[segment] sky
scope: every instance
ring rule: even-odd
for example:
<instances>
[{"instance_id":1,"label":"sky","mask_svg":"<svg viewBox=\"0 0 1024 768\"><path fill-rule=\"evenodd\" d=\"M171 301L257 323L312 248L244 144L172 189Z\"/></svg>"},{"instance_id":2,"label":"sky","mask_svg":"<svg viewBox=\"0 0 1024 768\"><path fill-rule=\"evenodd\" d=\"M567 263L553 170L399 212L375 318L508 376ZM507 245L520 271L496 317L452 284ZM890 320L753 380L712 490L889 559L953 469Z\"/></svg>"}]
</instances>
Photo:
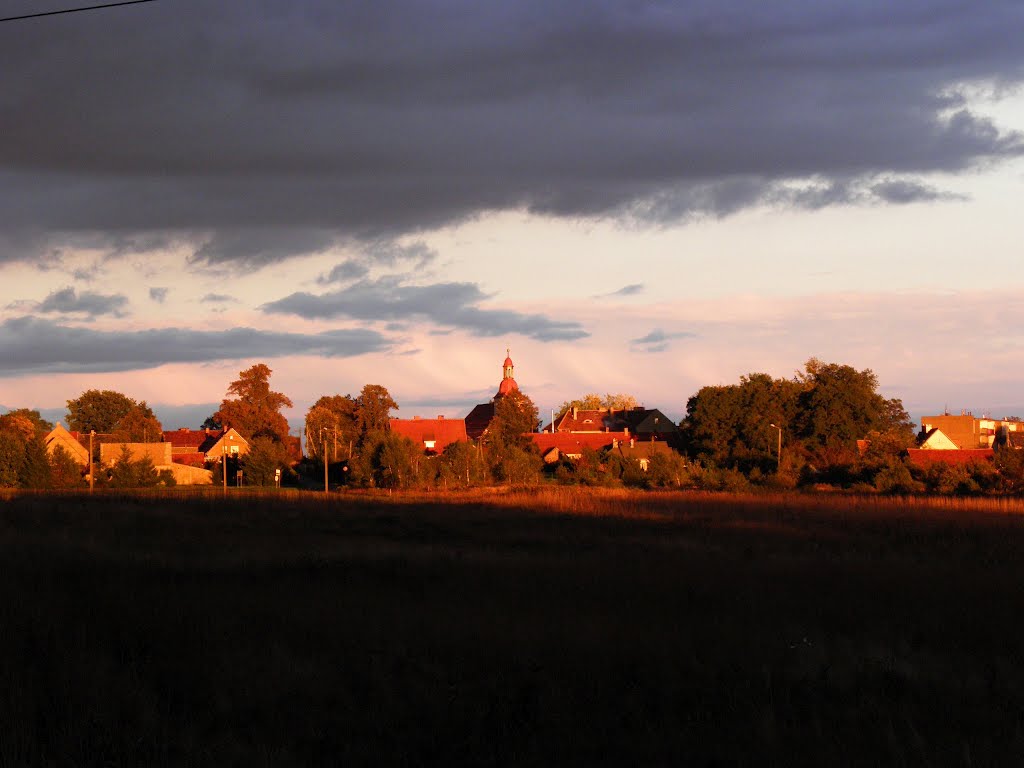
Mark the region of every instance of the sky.
<instances>
[{"instance_id":1,"label":"sky","mask_svg":"<svg viewBox=\"0 0 1024 768\"><path fill-rule=\"evenodd\" d=\"M886 397L899 397L913 416L965 409L996 416L1024 415L1024 271L1019 204L1024 185L1024 5L1018 2L761 0L534 2L160 0L129 6L0 23L0 408L36 407L55 420L84 389L115 389L153 406L165 427L196 426L218 406L238 372L259 361L273 368L271 384L295 402L286 414L296 435L308 406L322 395L356 393L367 383L386 385L405 416L461 416L495 394L508 348L519 384L543 412L586 393L628 393L678 419L696 390L755 372L791 377L810 357L874 370ZM76 6L75 0L5 0L3 17Z\"/></svg>"}]
</instances>

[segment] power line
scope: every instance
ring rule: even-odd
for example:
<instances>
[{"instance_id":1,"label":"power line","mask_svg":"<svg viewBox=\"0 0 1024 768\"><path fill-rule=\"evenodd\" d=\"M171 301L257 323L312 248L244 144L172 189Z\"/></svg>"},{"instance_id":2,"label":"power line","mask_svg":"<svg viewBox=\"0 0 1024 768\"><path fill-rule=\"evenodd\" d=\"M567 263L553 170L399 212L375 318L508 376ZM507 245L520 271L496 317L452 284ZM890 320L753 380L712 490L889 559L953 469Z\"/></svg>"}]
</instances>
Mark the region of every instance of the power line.
<instances>
[{"instance_id":1,"label":"power line","mask_svg":"<svg viewBox=\"0 0 1024 768\"><path fill-rule=\"evenodd\" d=\"M6 22L48 16L72 13L141 3L152 2L156 0L122 0L119 2L114 2L96 5L45 12L0 18L0 22Z\"/></svg>"}]
</instances>

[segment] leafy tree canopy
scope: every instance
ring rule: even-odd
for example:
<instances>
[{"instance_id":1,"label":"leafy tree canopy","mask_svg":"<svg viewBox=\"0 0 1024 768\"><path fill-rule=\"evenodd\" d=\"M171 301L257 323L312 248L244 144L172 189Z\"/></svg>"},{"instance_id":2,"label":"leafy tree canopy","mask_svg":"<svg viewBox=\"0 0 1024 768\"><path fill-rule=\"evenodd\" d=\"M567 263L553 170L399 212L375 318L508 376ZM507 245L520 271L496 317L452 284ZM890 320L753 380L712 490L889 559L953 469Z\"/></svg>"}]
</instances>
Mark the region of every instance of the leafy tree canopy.
<instances>
[{"instance_id":1,"label":"leafy tree canopy","mask_svg":"<svg viewBox=\"0 0 1024 768\"><path fill-rule=\"evenodd\" d=\"M94 430L99 433L111 433L115 431L120 421L137 407L146 418L156 418L144 401L139 402L119 392L108 390L92 390L84 391L78 398L67 401L68 414L67 419L69 429L84 432Z\"/></svg>"},{"instance_id":2,"label":"leafy tree canopy","mask_svg":"<svg viewBox=\"0 0 1024 768\"><path fill-rule=\"evenodd\" d=\"M327 441L329 460L334 461L349 455L349 445L359 439L358 414L358 401L350 395L321 396L310 408L306 416L307 452L316 459L322 460L324 440Z\"/></svg>"},{"instance_id":3,"label":"leafy tree canopy","mask_svg":"<svg viewBox=\"0 0 1024 768\"><path fill-rule=\"evenodd\" d=\"M387 431L391 410L400 410L398 405L384 386L375 384L368 384L363 387L357 400L357 422L361 439L365 439L369 433Z\"/></svg>"},{"instance_id":4,"label":"leafy tree canopy","mask_svg":"<svg viewBox=\"0 0 1024 768\"><path fill-rule=\"evenodd\" d=\"M494 417L489 425L487 435L488 443L495 449L516 447L525 449L531 444L527 434L536 431L539 419L538 409L530 397L520 391L516 390L496 399L495 404Z\"/></svg>"},{"instance_id":5,"label":"leafy tree canopy","mask_svg":"<svg viewBox=\"0 0 1024 768\"><path fill-rule=\"evenodd\" d=\"M0 418L0 429L4 429L16 422L20 425L15 429L28 437L23 425L27 422L32 425L35 437L42 438L52 431L54 424L42 418L38 410L23 408L11 410Z\"/></svg>"},{"instance_id":6,"label":"leafy tree canopy","mask_svg":"<svg viewBox=\"0 0 1024 768\"><path fill-rule=\"evenodd\" d=\"M280 410L292 406L292 401L285 395L270 389L269 379L273 371L264 364L257 364L239 373L239 379L231 383L227 391L229 397L224 399L218 412L211 417L225 427L232 427L246 438L268 437L277 442L284 442L289 432L288 422Z\"/></svg>"},{"instance_id":7,"label":"leafy tree canopy","mask_svg":"<svg viewBox=\"0 0 1024 768\"><path fill-rule=\"evenodd\" d=\"M132 443L153 443L162 441L162 425L144 401L129 410L117 423L113 431L113 438L119 442Z\"/></svg>"},{"instance_id":8,"label":"leafy tree canopy","mask_svg":"<svg viewBox=\"0 0 1024 768\"><path fill-rule=\"evenodd\" d=\"M573 408L577 408L581 410L597 410L602 408L606 409L625 410L635 408L638 404L636 399L633 395L622 393L609 393L602 396L596 393L589 393L580 398L563 402L556 411L558 418Z\"/></svg>"}]
</instances>

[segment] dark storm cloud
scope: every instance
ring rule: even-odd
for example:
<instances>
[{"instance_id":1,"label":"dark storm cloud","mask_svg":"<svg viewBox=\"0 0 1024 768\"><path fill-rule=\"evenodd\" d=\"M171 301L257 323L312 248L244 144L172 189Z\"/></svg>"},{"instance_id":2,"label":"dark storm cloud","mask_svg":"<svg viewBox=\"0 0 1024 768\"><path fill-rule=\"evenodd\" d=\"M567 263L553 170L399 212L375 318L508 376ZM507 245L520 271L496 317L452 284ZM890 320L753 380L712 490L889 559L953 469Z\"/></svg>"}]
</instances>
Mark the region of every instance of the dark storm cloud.
<instances>
[{"instance_id":1,"label":"dark storm cloud","mask_svg":"<svg viewBox=\"0 0 1024 768\"><path fill-rule=\"evenodd\" d=\"M483 309L475 306L489 297L474 283L439 283L420 286L403 284L402 278L392 276L373 280L364 280L343 289L319 295L297 292L260 308L266 313L291 314L308 319L329 319L345 317L366 321L399 322L422 318L441 326L462 329L481 336L493 336L516 333L543 341L580 339L589 335L578 322L555 320L543 315L523 313L509 310Z\"/></svg>"},{"instance_id":2,"label":"dark storm cloud","mask_svg":"<svg viewBox=\"0 0 1024 768\"><path fill-rule=\"evenodd\" d=\"M670 341L679 339L690 338L695 338L695 334L690 332L666 332L661 329L655 329L641 338L633 339L630 343L632 348L637 351L651 353L661 352L668 349Z\"/></svg>"},{"instance_id":3,"label":"dark storm cloud","mask_svg":"<svg viewBox=\"0 0 1024 768\"><path fill-rule=\"evenodd\" d=\"M390 342L376 331L364 329L339 330L316 334L280 333L247 328L234 328L223 331L200 331L172 328L132 331L104 331L68 326L29 317L7 319L0 326L0 375L21 375L33 373L100 372L146 369L170 363L196 363L257 357L270 358L293 355L316 355L328 357L348 357L389 349Z\"/></svg>"},{"instance_id":4,"label":"dark storm cloud","mask_svg":"<svg viewBox=\"0 0 1024 768\"><path fill-rule=\"evenodd\" d=\"M95 232L117 252L148 236L191 240L196 264L213 265L241 261L253 267L357 239L373 242L492 211L516 207L565 216L611 215L647 222L678 222L694 215L725 215L759 203L807 207L936 199L914 192L923 173L959 171L1021 153L1023 140L972 111L959 88L965 82L1013 87L1024 77L1024 4L1003 0L977 5L950 0L829 4L819 0L551 3L395 2L385 4L251 0L187 0L136 5L131 12L78 14L0 27L5 76L0 81L0 232L0 260L50 259L72 233Z\"/></svg>"},{"instance_id":5,"label":"dark storm cloud","mask_svg":"<svg viewBox=\"0 0 1024 768\"><path fill-rule=\"evenodd\" d=\"M35 306L35 312L49 314L79 314L91 318L106 315L117 317L123 316L123 310L129 302L126 296L119 294L101 294L87 291L78 293L72 286L53 292Z\"/></svg>"},{"instance_id":6,"label":"dark storm cloud","mask_svg":"<svg viewBox=\"0 0 1024 768\"><path fill-rule=\"evenodd\" d=\"M161 304L165 301L169 291L169 289L165 287L151 287L149 290L150 299Z\"/></svg>"}]
</instances>

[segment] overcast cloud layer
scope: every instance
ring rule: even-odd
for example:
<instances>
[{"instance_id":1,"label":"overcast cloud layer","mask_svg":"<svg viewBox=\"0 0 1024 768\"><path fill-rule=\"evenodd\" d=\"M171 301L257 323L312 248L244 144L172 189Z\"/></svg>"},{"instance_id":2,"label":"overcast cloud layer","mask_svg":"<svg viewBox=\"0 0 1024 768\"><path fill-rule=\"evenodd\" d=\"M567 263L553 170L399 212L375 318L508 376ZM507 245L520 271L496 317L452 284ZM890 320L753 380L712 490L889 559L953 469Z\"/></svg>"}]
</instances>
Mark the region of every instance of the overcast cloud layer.
<instances>
[{"instance_id":1,"label":"overcast cloud layer","mask_svg":"<svg viewBox=\"0 0 1024 768\"><path fill-rule=\"evenodd\" d=\"M0 230L0 260L49 260L77 234L92 233L111 250L138 249L185 238L197 263L245 262L255 266L326 249L339 240L378 239L463 219L485 211L520 207L563 216L613 215L669 223L700 213L722 215L764 202L798 207L933 200L947 194L919 178L932 171L955 171L1021 152L1023 139L970 112L959 86L965 82L1015 86L1024 75L1024 4L994 0L981 5L959 1L826 3L821 0L561 3L391 2L386 4L252 0L164 0L137 6L0 25L4 75L0 82Z\"/></svg>"},{"instance_id":2,"label":"overcast cloud layer","mask_svg":"<svg viewBox=\"0 0 1024 768\"><path fill-rule=\"evenodd\" d=\"M314 334L285 333L235 327L222 331L201 331L173 328L136 331L103 331L69 326L21 316L0 323L0 375L10 376L36 373L101 372L147 369L170 363L201 363L228 359L271 358L292 355L317 355L325 357L348 357L387 349L391 342L375 331L366 329L340 330Z\"/></svg>"}]
</instances>

